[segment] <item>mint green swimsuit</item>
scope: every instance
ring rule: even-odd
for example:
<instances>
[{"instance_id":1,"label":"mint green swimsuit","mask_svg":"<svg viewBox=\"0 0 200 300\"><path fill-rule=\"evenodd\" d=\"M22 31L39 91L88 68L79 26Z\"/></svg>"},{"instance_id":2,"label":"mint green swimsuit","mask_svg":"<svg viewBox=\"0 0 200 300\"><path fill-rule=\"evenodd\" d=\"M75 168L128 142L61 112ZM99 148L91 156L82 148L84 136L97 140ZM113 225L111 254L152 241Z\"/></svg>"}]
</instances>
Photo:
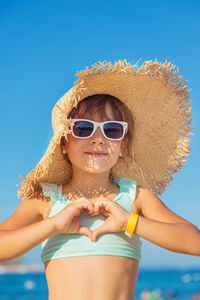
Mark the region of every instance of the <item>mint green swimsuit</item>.
<instances>
[{"instance_id":1,"label":"mint green swimsuit","mask_svg":"<svg viewBox=\"0 0 200 300\"><path fill-rule=\"evenodd\" d=\"M116 233L108 233L98 236L96 242L92 242L87 236L76 234L58 234L46 240L42 244L42 248L41 259L43 263L47 262L49 260L67 257L72 257L90 255L108 255L129 257L141 261L141 247L142 243L139 237L135 233L131 239L122 232L118 232ZM120 177L113 180L114 183L120 186L120 192L116 198L112 200L120 205L129 212L133 212L131 206L135 200L136 190L136 182L129 178L120 178ZM40 183L44 196L51 197L51 211L49 217L56 215L59 212L71 201L64 197L62 193L62 185L43 182L44 183ZM85 226L93 230L102 225L106 217L101 213L96 216L89 216L85 210L79 217L79 221L82 226Z\"/></svg>"}]
</instances>

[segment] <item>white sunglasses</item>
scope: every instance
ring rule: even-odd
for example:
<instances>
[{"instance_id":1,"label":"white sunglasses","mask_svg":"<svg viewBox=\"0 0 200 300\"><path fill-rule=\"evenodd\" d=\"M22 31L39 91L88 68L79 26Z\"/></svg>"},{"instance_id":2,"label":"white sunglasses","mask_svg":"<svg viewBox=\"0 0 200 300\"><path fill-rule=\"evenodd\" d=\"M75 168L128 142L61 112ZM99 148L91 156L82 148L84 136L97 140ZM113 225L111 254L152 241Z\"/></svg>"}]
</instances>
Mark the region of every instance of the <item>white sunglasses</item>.
<instances>
[{"instance_id":1,"label":"white sunglasses","mask_svg":"<svg viewBox=\"0 0 200 300\"><path fill-rule=\"evenodd\" d=\"M110 140L122 140L125 134L127 133L128 129L128 124L127 122L117 121L111 121L97 122L86 119L71 119L70 122L72 131L72 135L77 138L84 139L91 137L94 133L99 126L104 137Z\"/></svg>"}]
</instances>

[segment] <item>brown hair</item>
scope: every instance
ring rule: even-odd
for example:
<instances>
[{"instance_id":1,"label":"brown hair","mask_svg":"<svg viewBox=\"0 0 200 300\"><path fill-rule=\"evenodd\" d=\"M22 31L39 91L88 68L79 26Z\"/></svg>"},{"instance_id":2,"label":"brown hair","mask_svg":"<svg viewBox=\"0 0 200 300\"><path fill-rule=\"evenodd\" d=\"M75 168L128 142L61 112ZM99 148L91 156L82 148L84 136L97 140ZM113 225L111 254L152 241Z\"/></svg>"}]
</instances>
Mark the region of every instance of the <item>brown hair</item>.
<instances>
[{"instance_id":1,"label":"brown hair","mask_svg":"<svg viewBox=\"0 0 200 300\"><path fill-rule=\"evenodd\" d=\"M106 94L94 94L94 95L86 97L77 104L67 116L73 118L75 117L82 118L86 116L90 117L97 112L102 120L103 120L106 116L108 120L109 118L106 113L106 104L108 103L111 108L114 117L116 121L124 121L128 123L128 131L125 136L127 140L127 142L124 150L131 159L133 158L131 144L132 144L134 127L134 122L131 111L129 109L124 103L117 98L113 96ZM65 137L61 136L60 145L63 145ZM65 159L70 163L67 154L63 154ZM112 173L111 176L112 178Z\"/></svg>"}]
</instances>

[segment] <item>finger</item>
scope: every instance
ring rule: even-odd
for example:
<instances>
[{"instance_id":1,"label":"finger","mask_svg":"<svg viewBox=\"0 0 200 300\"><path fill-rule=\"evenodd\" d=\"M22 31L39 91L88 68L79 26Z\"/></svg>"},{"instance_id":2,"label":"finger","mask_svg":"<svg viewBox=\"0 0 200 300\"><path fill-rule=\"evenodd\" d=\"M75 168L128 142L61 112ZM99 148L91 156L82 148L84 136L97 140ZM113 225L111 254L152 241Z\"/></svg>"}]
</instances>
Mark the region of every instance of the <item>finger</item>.
<instances>
[{"instance_id":1,"label":"finger","mask_svg":"<svg viewBox=\"0 0 200 300\"><path fill-rule=\"evenodd\" d=\"M93 231L93 241L95 242L97 237L100 235L104 234L105 233L109 232L107 227L105 224L99 227Z\"/></svg>"},{"instance_id":2,"label":"finger","mask_svg":"<svg viewBox=\"0 0 200 300\"><path fill-rule=\"evenodd\" d=\"M104 209L106 208L101 208L100 210L103 215L107 217L111 214Z\"/></svg>"},{"instance_id":3,"label":"finger","mask_svg":"<svg viewBox=\"0 0 200 300\"><path fill-rule=\"evenodd\" d=\"M74 205L74 209L73 214L75 216L80 216L80 214L81 214L83 210L93 211L93 204L84 202L79 202L81 203L76 203L76 205Z\"/></svg>"},{"instance_id":4,"label":"finger","mask_svg":"<svg viewBox=\"0 0 200 300\"><path fill-rule=\"evenodd\" d=\"M93 203L90 201L86 199L79 199L77 200L76 200L72 203L77 204L86 203L93 206Z\"/></svg>"},{"instance_id":5,"label":"finger","mask_svg":"<svg viewBox=\"0 0 200 300\"><path fill-rule=\"evenodd\" d=\"M98 212L102 209L104 209L104 211L111 212L110 205L110 201L108 200L98 200L98 203L97 200L94 204L94 211L97 212Z\"/></svg>"},{"instance_id":6,"label":"finger","mask_svg":"<svg viewBox=\"0 0 200 300\"><path fill-rule=\"evenodd\" d=\"M82 226L80 226L78 233L82 234L90 238L91 240L92 242L93 240L93 233L89 228Z\"/></svg>"},{"instance_id":7,"label":"finger","mask_svg":"<svg viewBox=\"0 0 200 300\"><path fill-rule=\"evenodd\" d=\"M91 210L87 209L86 211L88 212L86 213L92 216L96 215L95 214L93 209Z\"/></svg>"},{"instance_id":8,"label":"finger","mask_svg":"<svg viewBox=\"0 0 200 300\"><path fill-rule=\"evenodd\" d=\"M79 202L81 203L77 203L77 207L83 210L86 209L87 210L88 208L89 211L93 211L94 209L93 204L89 202L90 203L86 202Z\"/></svg>"},{"instance_id":9,"label":"finger","mask_svg":"<svg viewBox=\"0 0 200 300\"><path fill-rule=\"evenodd\" d=\"M79 200L81 199L73 201L66 206L71 207L80 207L86 205L86 204L90 206L91 207L93 207L93 203L89 201L83 200Z\"/></svg>"},{"instance_id":10,"label":"finger","mask_svg":"<svg viewBox=\"0 0 200 300\"><path fill-rule=\"evenodd\" d=\"M92 202L86 198L84 197L82 197L77 200L75 201L78 202L86 202L92 204L94 203Z\"/></svg>"}]
</instances>

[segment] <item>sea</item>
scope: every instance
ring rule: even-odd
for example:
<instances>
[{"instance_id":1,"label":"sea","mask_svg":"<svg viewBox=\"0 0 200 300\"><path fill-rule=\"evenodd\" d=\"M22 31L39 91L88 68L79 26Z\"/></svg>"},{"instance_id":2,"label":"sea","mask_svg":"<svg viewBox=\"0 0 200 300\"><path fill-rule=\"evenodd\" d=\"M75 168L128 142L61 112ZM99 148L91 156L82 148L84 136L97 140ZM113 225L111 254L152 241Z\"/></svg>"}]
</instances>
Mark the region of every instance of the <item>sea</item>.
<instances>
[{"instance_id":1,"label":"sea","mask_svg":"<svg viewBox=\"0 0 200 300\"><path fill-rule=\"evenodd\" d=\"M200 269L174 270L170 270L162 269L158 270L140 269L137 282L135 296L135 300L145 300L150 299L163 300L167 299L194 300L200 300ZM22 274L14 273L6 273L0 274L0 300L48 300L48 290L45 275L42 271L37 273L26 273Z\"/></svg>"}]
</instances>

